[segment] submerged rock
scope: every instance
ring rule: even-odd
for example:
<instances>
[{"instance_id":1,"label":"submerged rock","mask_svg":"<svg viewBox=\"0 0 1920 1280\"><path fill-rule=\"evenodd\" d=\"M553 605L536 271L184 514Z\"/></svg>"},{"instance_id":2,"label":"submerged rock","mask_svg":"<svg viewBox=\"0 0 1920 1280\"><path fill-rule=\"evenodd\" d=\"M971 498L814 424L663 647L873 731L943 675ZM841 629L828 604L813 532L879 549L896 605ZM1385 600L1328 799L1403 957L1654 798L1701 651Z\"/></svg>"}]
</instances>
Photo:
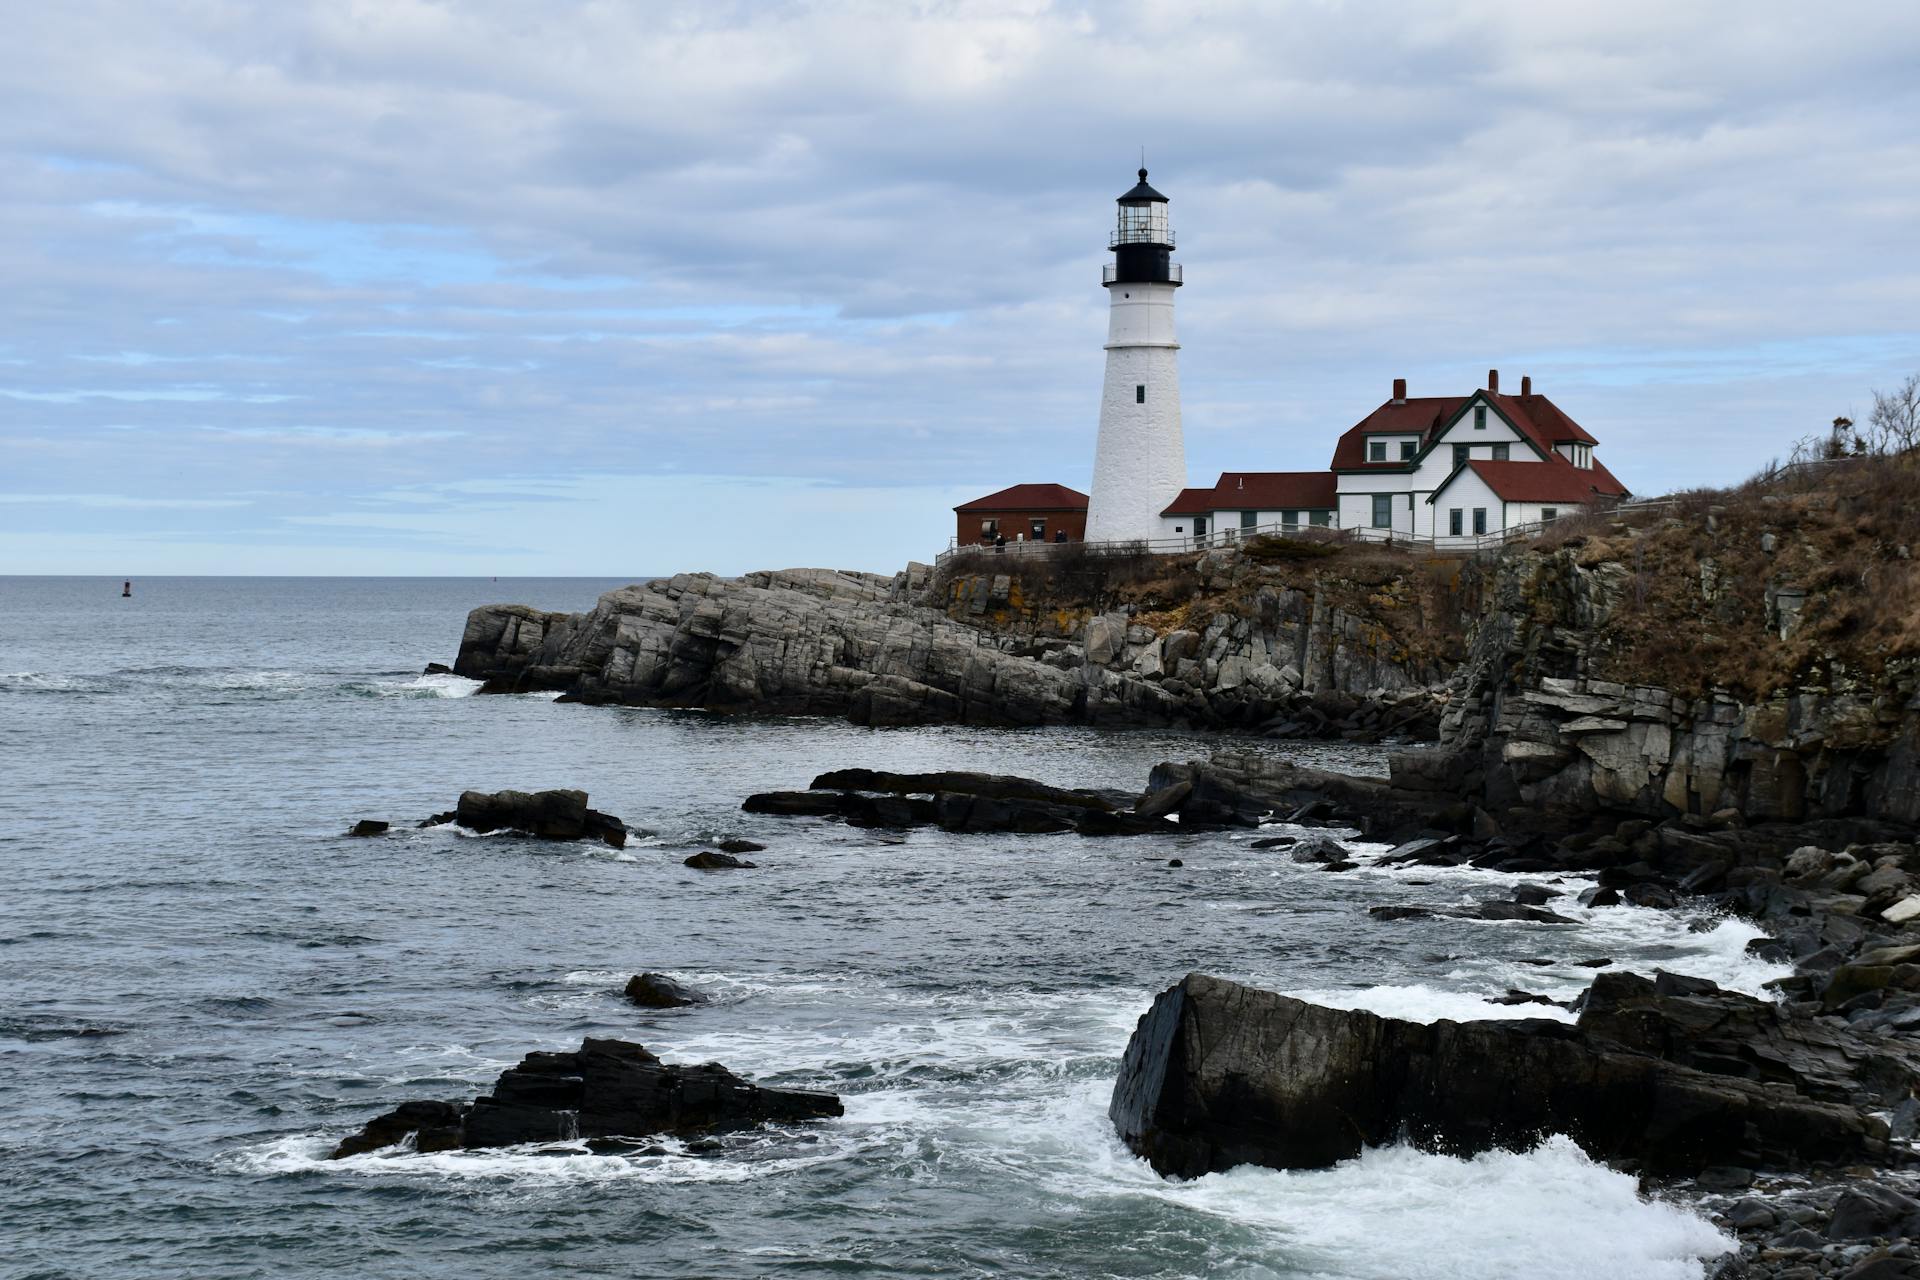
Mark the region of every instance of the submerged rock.
<instances>
[{"instance_id":1,"label":"submerged rock","mask_svg":"<svg viewBox=\"0 0 1920 1280\"><path fill-rule=\"evenodd\" d=\"M667 976L655 973L643 973L630 978L624 989L625 998L638 1006L650 1008L666 1008L685 1007L707 1003L707 996Z\"/></svg>"},{"instance_id":2,"label":"submerged rock","mask_svg":"<svg viewBox=\"0 0 1920 1280\"><path fill-rule=\"evenodd\" d=\"M729 838L719 842L717 847L720 852L735 855L764 851L767 846L751 840L739 838Z\"/></svg>"},{"instance_id":3,"label":"submerged rock","mask_svg":"<svg viewBox=\"0 0 1920 1280\"><path fill-rule=\"evenodd\" d=\"M412 1135L418 1151L480 1148L568 1140L667 1135L686 1138L769 1123L790 1123L843 1115L840 1099L830 1093L762 1088L737 1076L718 1064L668 1065L636 1043L588 1037L576 1052L534 1052L500 1076L491 1093L468 1104L434 1101L404 1103L341 1142L332 1154L334 1160L392 1146Z\"/></svg>"},{"instance_id":4,"label":"submerged rock","mask_svg":"<svg viewBox=\"0 0 1920 1280\"><path fill-rule=\"evenodd\" d=\"M346 834L351 837L362 838L370 838L385 834L390 830L390 822L378 820L359 820Z\"/></svg>"},{"instance_id":5,"label":"submerged rock","mask_svg":"<svg viewBox=\"0 0 1920 1280\"><path fill-rule=\"evenodd\" d=\"M1193 973L1157 998L1137 1027L1124 1056L1108 1112L1124 1142L1163 1174L1189 1178L1247 1163L1282 1169L1325 1167L1403 1137L1424 1149L1463 1156L1495 1148L1525 1149L1549 1133L1566 1133L1595 1159L1635 1161L1651 1173L1690 1174L1715 1165L1766 1167L1847 1163L1885 1156L1886 1126L1851 1106L1808 1099L1786 1089L1700 1071L1589 1037L1577 1027L1541 1020L1414 1023L1321 1006Z\"/></svg>"},{"instance_id":6,"label":"submerged rock","mask_svg":"<svg viewBox=\"0 0 1920 1280\"><path fill-rule=\"evenodd\" d=\"M701 851L685 859L683 864L690 868L702 870L737 869L752 869L758 867L755 863L726 854L709 851Z\"/></svg>"}]
</instances>

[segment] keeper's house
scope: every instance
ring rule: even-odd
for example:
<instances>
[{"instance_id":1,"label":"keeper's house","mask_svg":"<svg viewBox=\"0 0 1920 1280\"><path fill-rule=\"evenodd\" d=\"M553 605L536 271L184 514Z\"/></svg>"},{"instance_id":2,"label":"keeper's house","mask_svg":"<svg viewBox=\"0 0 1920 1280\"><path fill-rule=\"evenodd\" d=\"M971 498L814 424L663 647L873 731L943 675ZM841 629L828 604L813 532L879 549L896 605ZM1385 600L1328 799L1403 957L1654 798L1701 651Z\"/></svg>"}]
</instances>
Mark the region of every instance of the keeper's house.
<instances>
[{"instance_id":1,"label":"keeper's house","mask_svg":"<svg viewBox=\"0 0 1920 1280\"><path fill-rule=\"evenodd\" d=\"M1484 388L1465 396L1409 398L1404 378L1394 380L1392 397L1339 437L1330 467L1337 486L1337 526L1368 531L1369 536L1408 535L1445 545L1449 538L1471 539L1552 520L1628 493L1593 454L1598 441L1523 378L1518 396L1500 392L1498 370L1492 370Z\"/></svg>"},{"instance_id":2,"label":"keeper's house","mask_svg":"<svg viewBox=\"0 0 1920 1280\"><path fill-rule=\"evenodd\" d=\"M1002 538L1008 543L1031 542L1081 541L1085 537L1089 499L1088 495L1054 482L1018 484L953 508L956 515L956 546L993 545Z\"/></svg>"}]
</instances>

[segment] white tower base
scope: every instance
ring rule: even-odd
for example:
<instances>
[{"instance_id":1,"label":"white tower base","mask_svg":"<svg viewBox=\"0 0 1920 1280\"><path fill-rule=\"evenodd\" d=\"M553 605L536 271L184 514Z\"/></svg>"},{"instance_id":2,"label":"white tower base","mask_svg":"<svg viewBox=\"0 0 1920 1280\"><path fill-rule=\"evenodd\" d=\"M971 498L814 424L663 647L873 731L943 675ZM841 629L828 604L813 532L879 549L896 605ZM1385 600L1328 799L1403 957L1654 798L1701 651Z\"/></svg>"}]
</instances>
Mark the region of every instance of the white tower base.
<instances>
[{"instance_id":1,"label":"white tower base","mask_svg":"<svg viewBox=\"0 0 1920 1280\"><path fill-rule=\"evenodd\" d=\"M1186 485L1187 472L1184 454L1173 305L1176 286L1169 283L1117 283L1110 285L1110 330L1086 536L1087 541L1151 540L1158 531L1160 513Z\"/></svg>"}]
</instances>

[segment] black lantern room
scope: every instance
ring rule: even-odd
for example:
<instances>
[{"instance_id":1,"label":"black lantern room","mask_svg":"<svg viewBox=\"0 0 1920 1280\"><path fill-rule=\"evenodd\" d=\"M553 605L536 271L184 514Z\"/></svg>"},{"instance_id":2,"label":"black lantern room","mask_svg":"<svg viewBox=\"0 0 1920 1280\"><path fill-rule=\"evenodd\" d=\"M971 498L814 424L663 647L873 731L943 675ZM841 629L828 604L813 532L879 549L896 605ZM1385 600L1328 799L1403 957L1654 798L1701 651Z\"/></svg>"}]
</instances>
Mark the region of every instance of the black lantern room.
<instances>
[{"instance_id":1,"label":"black lantern room","mask_svg":"<svg viewBox=\"0 0 1920 1280\"><path fill-rule=\"evenodd\" d=\"M1109 245L1115 254L1115 262L1103 270L1104 285L1161 283L1179 286L1182 282L1181 267L1169 260L1175 241L1167 216L1168 198L1147 184L1147 169L1140 168L1138 185L1118 198L1118 222Z\"/></svg>"}]
</instances>

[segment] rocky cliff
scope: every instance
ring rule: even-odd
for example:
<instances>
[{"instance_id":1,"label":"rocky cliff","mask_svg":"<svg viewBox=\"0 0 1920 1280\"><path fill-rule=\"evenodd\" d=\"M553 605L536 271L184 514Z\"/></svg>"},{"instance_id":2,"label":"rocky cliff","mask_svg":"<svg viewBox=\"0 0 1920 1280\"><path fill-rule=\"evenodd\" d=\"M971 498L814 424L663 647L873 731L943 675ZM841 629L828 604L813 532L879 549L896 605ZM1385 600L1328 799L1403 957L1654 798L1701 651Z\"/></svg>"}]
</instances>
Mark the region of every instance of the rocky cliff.
<instances>
[{"instance_id":1,"label":"rocky cliff","mask_svg":"<svg viewBox=\"0 0 1920 1280\"><path fill-rule=\"evenodd\" d=\"M1432 620L1455 612L1430 603L1436 587L1403 563L1358 559L1309 573L1263 565L1237 550L1198 557L1140 557L1129 581L1120 562L1096 566L1092 581L1038 584L1012 556L977 571L937 574L920 565L892 577L822 570L763 571L735 579L690 573L608 592L585 614L548 613L516 605L488 606L470 614L454 670L486 681L489 691L560 690L570 700L770 714L833 714L876 725L951 721L1015 725L1066 723L1262 727L1287 736L1405 734L1430 737L1439 707L1427 690L1451 669L1447 647L1459 651L1459 633L1435 633Z\"/></svg>"},{"instance_id":2,"label":"rocky cliff","mask_svg":"<svg viewBox=\"0 0 1920 1280\"><path fill-rule=\"evenodd\" d=\"M1858 604L1854 591L1810 590L1795 584L1808 569L1766 564L1784 535L1765 529L1730 530L1709 512L1698 528L1678 516L1639 526L1619 524L1611 540L1590 540L1473 565L1481 601L1468 656L1450 683L1440 759L1404 757L1396 774L1415 786L1442 776L1446 789L1483 791L1489 806L1607 809L1656 817L1736 811L1751 821L1861 814L1909 822L1920 818L1920 661L1891 644L1862 643L1860 632L1809 636L1822 620ZM1754 561L1742 591L1726 570L1739 548L1724 546L1734 538L1749 539ZM1682 540L1690 550L1656 549L1658 568L1649 572L1647 544Z\"/></svg>"}]
</instances>

